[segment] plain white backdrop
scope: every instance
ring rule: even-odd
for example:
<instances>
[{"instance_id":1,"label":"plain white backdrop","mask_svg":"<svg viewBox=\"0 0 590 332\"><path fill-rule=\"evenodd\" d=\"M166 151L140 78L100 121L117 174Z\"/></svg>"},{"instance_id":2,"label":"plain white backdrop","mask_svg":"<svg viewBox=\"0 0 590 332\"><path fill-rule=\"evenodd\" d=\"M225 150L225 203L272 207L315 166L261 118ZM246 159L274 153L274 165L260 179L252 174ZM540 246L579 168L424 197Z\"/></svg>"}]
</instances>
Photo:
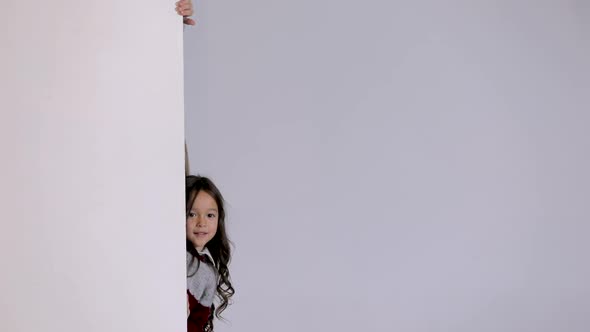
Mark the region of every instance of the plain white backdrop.
<instances>
[{"instance_id":1,"label":"plain white backdrop","mask_svg":"<svg viewBox=\"0 0 590 332\"><path fill-rule=\"evenodd\" d=\"M186 129L193 172L213 177L229 202L229 231L237 246L231 268L236 289L235 304L225 313L231 324L216 323L219 331L275 331L534 332L584 332L590 330L590 241L590 154L589 6L583 1L331 1L197 1L197 26L185 32Z\"/></svg>"},{"instance_id":2,"label":"plain white backdrop","mask_svg":"<svg viewBox=\"0 0 590 332\"><path fill-rule=\"evenodd\" d=\"M0 332L63 331L112 331L186 331L186 284L184 246L183 95L182 21L175 13L173 1L104 0L96 2L70 1L23 1L3 0L0 5L0 142L2 162L0 168Z\"/></svg>"}]
</instances>

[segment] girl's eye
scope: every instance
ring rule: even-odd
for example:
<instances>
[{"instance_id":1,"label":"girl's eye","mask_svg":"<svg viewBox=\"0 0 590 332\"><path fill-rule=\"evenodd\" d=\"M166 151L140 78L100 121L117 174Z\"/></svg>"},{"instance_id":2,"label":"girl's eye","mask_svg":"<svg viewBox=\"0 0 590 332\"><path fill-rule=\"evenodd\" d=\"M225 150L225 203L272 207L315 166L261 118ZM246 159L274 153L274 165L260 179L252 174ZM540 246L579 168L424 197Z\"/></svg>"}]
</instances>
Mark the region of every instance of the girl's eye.
<instances>
[{"instance_id":1,"label":"girl's eye","mask_svg":"<svg viewBox=\"0 0 590 332\"><path fill-rule=\"evenodd\" d=\"M189 212L188 216L190 217L188 218L193 218L197 215L193 212Z\"/></svg>"},{"instance_id":2,"label":"girl's eye","mask_svg":"<svg viewBox=\"0 0 590 332\"><path fill-rule=\"evenodd\" d=\"M215 216L216 215L211 213L209 214L208 215L209 218L214 218Z\"/></svg>"}]
</instances>

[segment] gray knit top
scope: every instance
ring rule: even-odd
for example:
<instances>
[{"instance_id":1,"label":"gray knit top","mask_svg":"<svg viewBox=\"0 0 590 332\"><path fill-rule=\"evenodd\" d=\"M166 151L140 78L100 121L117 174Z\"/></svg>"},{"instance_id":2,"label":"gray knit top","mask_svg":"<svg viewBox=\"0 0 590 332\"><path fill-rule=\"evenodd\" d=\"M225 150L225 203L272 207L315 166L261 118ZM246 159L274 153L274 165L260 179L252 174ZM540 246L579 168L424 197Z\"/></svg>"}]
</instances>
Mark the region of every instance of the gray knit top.
<instances>
[{"instance_id":1,"label":"gray knit top","mask_svg":"<svg viewBox=\"0 0 590 332\"><path fill-rule=\"evenodd\" d=\"M211 307L215 297L218 276L215 266L214 268L213 259L206 248L201 254L201 259L194 257L191 253L187 252L187 270L188 274L187 279L187 290L200 304L206 307Z\"/></svg>"}]
</instances>

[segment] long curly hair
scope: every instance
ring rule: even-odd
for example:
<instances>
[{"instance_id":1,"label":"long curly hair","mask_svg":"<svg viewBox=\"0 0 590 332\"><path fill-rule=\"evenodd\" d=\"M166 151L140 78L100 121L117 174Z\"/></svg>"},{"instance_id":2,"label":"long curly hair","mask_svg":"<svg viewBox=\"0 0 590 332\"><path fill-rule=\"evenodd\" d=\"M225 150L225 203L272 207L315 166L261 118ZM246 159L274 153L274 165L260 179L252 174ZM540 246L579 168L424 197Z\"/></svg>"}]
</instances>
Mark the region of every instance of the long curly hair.
<instances>
[{"instance_id":1,"label":"long curly hair","mask_svg":"<svg viewBox=\"0 0 590 332\"><path fill-rule=\"evenodd\" d=\"M216 290L216 296L219 301L219 305L217 308L213 305L208 321L205 325L204 331L209 332L213 331L213 318L223 319L220 314L232 303L230 298L234 295L235 291L232 285L228 266L231 259L231 242L228 238L225 226L225 219L226 215L224 205L224 200L219 190L209 178L201 176L186 175L186 211L187 219L197 194L202 190L214 198L218 208L218 224L216 234L205 246L211 254L218 272L218 280ZM187 238L186 245L187 252L191 253L194 259L198 254L196 248Z\"/></svg>"}]
</instances>

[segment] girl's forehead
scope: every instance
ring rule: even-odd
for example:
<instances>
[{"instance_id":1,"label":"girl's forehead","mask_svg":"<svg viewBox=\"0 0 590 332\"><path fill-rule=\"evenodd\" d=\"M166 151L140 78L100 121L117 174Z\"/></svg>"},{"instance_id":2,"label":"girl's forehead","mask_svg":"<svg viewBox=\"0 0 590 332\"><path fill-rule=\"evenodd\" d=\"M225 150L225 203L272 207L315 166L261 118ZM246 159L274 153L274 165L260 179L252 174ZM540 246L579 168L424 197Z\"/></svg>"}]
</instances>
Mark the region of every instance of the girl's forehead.
<instances>
[{"instance_id":1,"label":"girl's forehead","mask_svg":"<svg viewBox=\"0 0 590 332\"><path fill-rule=\"evenodd\" d=\"M217 210L217 204L215 200L212 195L211 195L207 192L202 190L197 193L192 206L193 209L213 209Z\"/></svg>"}]
</instances>

